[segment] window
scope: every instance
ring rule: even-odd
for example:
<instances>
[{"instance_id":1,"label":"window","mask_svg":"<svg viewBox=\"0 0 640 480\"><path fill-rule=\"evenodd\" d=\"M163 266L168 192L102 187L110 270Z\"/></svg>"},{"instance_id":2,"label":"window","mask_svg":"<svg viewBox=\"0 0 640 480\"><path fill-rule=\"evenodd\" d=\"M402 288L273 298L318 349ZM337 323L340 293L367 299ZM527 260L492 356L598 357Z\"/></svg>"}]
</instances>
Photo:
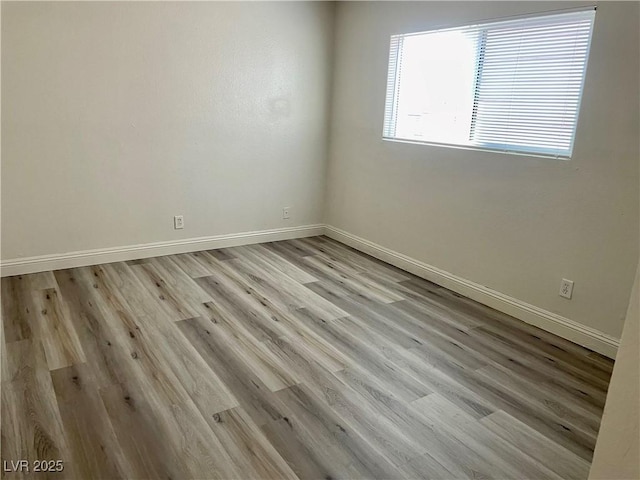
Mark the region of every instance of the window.
<instances>
[{"instance_id":1,"label":"window","mask_svg":"<svg viewBox=\"0 0 640 480\"><path fill-rule=\"evenodd\" d=\"M450 29L391 36L383 137L387 139L468 147L509 152L571 158L595 12L591 10L547 15L521 19L501 21Z\"/></svg>"}]
</instances>

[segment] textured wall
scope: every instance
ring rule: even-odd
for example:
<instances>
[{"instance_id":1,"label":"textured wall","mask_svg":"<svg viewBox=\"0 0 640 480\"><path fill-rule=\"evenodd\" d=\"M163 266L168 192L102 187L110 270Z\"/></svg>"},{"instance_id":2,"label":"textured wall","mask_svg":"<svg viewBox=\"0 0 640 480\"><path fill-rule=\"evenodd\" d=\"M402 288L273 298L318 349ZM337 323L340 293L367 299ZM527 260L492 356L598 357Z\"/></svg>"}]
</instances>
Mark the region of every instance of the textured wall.
<instances>
[{"instance_id":1,"label":"textured wall","mask_svg":"<svg viewBox=\"0 0 640 480\"><path fill-rule=\"evenodd\" d=\"M591 480L635 480L640 478L640 322L640 263L639 265L621 341L608 393L589 478Z\"/></svg>"},{"instance_id":2,"label":"textured wall","mask_svg":"<svg viewBox=\"0 0 640 480\"><path fill-rule=\"evenodd\" d=\"M2 2L2 260L13 258L318 223L322 220L333 17L333 6L325 3L155 2ZM173 231L173 215L184 214L185 230ZM292 207L290 221L282 220L283 206Z\"/></svg>"}]
</instances>

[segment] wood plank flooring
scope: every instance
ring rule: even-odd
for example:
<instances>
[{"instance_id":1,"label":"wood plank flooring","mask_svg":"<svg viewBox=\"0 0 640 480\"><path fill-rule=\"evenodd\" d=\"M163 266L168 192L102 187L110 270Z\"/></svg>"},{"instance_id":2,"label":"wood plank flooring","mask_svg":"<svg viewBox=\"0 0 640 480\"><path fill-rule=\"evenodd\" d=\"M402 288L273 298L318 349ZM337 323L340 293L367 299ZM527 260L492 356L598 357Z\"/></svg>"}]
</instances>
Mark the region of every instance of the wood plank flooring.
<instances>
[{"instance_id":1,"label":"wood plank flooring","mask_svg":"<svg viewBox=\"0 0 640 480\"><path fill-rule=\"evenodd\" d=\"M358 252L325 237L310 238L2 278L2 398L1 453L4 470L25 459L33 471L35 460L63 460L63 472L3 472L3 477L104 478L344 479L348 478L505 479L587 479L612 367L612 361Z\"/></svg>"}]
</instances>

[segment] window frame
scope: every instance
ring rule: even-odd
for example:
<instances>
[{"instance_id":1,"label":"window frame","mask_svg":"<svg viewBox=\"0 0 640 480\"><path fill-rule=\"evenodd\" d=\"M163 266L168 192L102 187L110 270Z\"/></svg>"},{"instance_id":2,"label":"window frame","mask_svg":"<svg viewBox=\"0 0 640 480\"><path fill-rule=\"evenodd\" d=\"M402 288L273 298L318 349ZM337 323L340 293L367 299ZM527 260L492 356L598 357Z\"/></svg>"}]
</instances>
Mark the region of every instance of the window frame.
<instances>
[{"instance_id":1,"label":"window frame","mask_svg":"<svg viewBox=\"0 0 640 480\"><path fill-rule=\"evenodd\" d=\"M383 120L382 140L388 142L422 145L466 150L498 153L511 155L563 160L570 160L573 156L581 109L585 83L587 74L597 7L594 5L514 16L482 20L460 25L441 28L436 27L422 31L393 34L390 37L389 55L387 65L388 71ZM594 16L589 29L584 65L576 107L576 115L572 130L570 147L567 154L556 153L556 149L550 148L548 152L541 148L528 150L527 148L519 149L513 145L488 143L484 144L439 142L431 140L420 140L413 138L406 138L388 135L388 128L387 124L389 117L397 115L399 90L397 86L401 68L395 68L392 75L391 68L392 55L398 56L401 49L401 43L398 42L393 53L394 38L402 40L406 37L438 32L459 31L466 29L479 29L503 22L537 19L555 15L582 12L593 12ZM474 97L478 94L477 84L482 63L479 59L484 47L478 46L477 60L475 65L476 73L474 80ZM473 121L469 132L471 137L474 124ZM390 93L394 98L392 102L388 102ZM480 44L484 45L486 41L485 37ZM486 30L482 35L486 36Z\"/></svg>"}]
</instances>

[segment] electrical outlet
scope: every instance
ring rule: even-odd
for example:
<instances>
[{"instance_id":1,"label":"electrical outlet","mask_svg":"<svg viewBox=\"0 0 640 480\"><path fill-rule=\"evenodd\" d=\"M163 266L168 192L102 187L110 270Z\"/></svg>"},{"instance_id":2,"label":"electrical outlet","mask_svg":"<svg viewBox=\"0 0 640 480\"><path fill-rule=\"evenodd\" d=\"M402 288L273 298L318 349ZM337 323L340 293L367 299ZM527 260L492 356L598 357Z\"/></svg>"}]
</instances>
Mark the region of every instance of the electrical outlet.
<instances>
[{"instance_id":1,"label":"electrical outlet","mask_svg":"<svg viewBox=\"0 0 640 480\"><path fill-rule=\"evenodd\" d=\"M560 289L559 295L565 298L570 299L571 299L574 282L570 280L564 279L562 279Z\"/></svg>"},{"instance_id":2,"label":"electrical outlet","mask_svg":"<svg viewBox=\"0 0 640 480\"><path fill-rule=\"evenodd\" d=\"M282 218L285 219L289 219L290 217L290 207L284 207L282 211Z\"/></svg>"},{"instance_id":3,"label":"electrical outlet","mask_svg":"<svg viewBox=\"0 0 640 480\"><path fill-rule=\"evenodd\" d=\"M179 216L174 216L174 229L183 229L184 227L184 220L182 215L177 215Z\"/></svg>"}]
</instances>

